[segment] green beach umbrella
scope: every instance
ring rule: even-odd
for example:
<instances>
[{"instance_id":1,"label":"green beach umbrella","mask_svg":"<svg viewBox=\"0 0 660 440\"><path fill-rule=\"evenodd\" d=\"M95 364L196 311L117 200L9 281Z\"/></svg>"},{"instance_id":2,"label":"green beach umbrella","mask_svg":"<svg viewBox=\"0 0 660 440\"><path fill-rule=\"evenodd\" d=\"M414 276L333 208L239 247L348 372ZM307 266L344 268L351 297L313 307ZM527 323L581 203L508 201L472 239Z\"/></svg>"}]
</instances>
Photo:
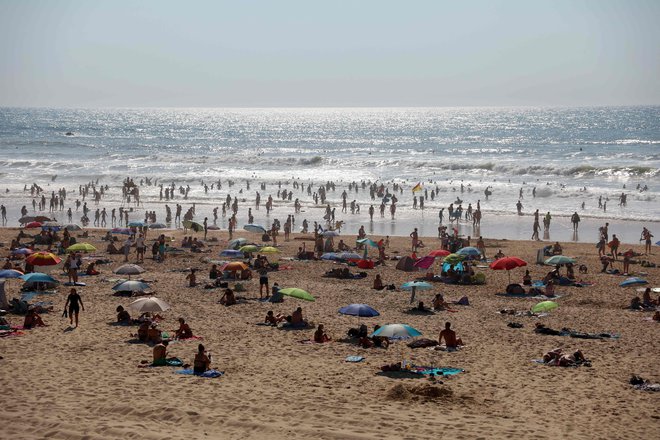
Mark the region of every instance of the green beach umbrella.
<instances>
[{"instance_id":1,"label":"green beach umbrella","mask_svg":"<svg viewBox=\"0 0 660 440\"><path fill-rule=\"evenodd\" d=\"M552 301L544 301L539 303L532 307L531 312L536 313L548 312L555 309L559 307L559 306L556 302Z\"/></svg>"},{"instance_id":2,"label":"green beach umbrella","mask_svg":"<svg viewBox=\"0 0 660 440\"><path fill-rule=\"evenodd\" d=\"M184 228L190 229L195 232L200 232L204 231L204 226L200 223L189 220L185 220L183 223Z\"/></svg>"},{"instance_id":3,"label":"green beach umbrella","mask_svg":"<svg viewBox=\"0 0 660 440\"><path fill-rule=\"evenodd\" d=\"M576 259L561 255L555 255L555 256L548 258L545 262L546 265L559 265L572 264L576 263Z\"/></svg>"},{"instance_id":4,"label":"green beach umbrella","mask_svg":"<svg viewBox=\"0 0 660 440\"><path fill-rule=\"evenodd\" d=\"M286 288L278 290L281 294L300 299L308 301L315 301L315 298L311 294L306 291L302 289L296 288Z\"/></svg>"},{"instance_id":5,"label":"green beach umbrella","mask_svg":"<svg viewBox=\"0 0 660 440\"><path fill-rule=\"evenodd\" d=\"M259 252L263 254L275 254L281 252L276 248L271 246L267 246L260 249Z\"/></svg>"},{"instance_id":6,"label":"green beach umbrella","mask_svg":"<svg viewBox=\"0 0 660 440\"><path fill-rule=\"evenodd\" d=\"M66 248L66 252L91 252L96 251L96 248L92 245L91 244L82 242L83 243L77 243Z\"/></svg>"},{"instance_id":7,"label":"green beach umbrella","mask_svg":"<svg viewBox=\"0 0 660 440\"><path fill-rule=\"evenodd\" d=\"M462 261L466 258L466 256L459 254L453 253L444 257L443 262L448 263L452 265L454 265Z\"/></svg>"},{"instance_id":8,"label":"green beach umbrella","mask_svg":"<svg viewBox=\"0 0 660 440\"><path fill-rule=\"evenodd\" d=\"M254 245L247 245L240 247L238 250L241 252L250 252L248 253L256 252L259 250L258 246Z\"/></svg>"}]
</instances>

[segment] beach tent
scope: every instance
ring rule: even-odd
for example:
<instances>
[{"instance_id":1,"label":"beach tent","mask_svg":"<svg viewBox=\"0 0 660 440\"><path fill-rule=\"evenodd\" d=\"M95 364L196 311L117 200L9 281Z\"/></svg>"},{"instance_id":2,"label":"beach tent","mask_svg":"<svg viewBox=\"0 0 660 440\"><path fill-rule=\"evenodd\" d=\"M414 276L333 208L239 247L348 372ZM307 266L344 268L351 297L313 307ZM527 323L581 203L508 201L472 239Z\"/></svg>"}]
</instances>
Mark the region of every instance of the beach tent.
<instances>
[{"instance_id":1,"label":"beach tent","mask_svg":"<svg viewBox=\"0 0 660 440\"><path fill-rule=\"evenodd\" d=\"M414 266L415 260L408 256L404 256L401 260L400 259L396 266L396 269L409 272L417 270L418 269Z\"/></svg>"}]
</instances>

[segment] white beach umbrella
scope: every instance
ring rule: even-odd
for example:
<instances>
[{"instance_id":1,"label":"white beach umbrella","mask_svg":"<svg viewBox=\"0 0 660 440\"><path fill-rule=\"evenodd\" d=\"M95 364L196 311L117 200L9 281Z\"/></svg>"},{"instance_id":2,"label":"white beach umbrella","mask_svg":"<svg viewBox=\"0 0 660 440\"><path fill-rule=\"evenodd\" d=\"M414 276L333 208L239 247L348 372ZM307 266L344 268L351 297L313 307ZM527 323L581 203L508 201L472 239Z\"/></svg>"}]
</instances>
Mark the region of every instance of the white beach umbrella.
<instances>
[{"instance_id":1,"label":"white beach umbrella","mask_svg":"<svg viewBox=\"0 0 660 440\"><path fill-rule=\"evenodd\" d=\"M156 297L148 297L146 298L141 298L131 303L128 307L135 311L139 313L150 312L159 312L168 310L170 307L170 305L164 301Z\"/></svg>"}]
</instances>

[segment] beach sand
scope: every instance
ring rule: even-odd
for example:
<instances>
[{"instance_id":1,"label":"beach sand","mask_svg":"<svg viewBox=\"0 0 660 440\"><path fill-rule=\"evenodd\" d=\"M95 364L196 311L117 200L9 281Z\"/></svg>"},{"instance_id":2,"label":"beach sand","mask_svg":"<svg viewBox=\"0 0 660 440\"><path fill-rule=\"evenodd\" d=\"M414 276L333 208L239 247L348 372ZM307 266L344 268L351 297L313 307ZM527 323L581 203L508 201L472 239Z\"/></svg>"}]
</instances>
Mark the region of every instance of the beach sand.
<instances>
[{"instance_id":1,"label":"beach sand","mask_svg":"<svg viewBox=\"0 0 660 440\"><path fill-rule=\"evenodd\" d=\"M0 381L4 403L0 418L4 438L104 439L111 438L206 438L423 439L578 438L623 439L656 438L660 437L659 393L642 392L628 385L631 373L659 383L660 323L645 321L652 313L623 310L637 291L617 286L626 277L602 274L593 244L563 243L565 255L574 256L589 267L589 274L577 276L595 284L590 287L557 287L559 308L542 318L501 315L503 307L526 311L539 300L498 297L508 283L507 272L480 268L487 276L486 286L463 286L435 283L433 290L417 293L429 305L434 294L442 292L448 301L468 295L471 306L454 306L457 311L425 316L406 313L410 294L405 291L372 291L373 276L379 272L386 284L400 285L422 275L395 270L395 261L368 271L367 279L341 280L320 277L336 263L321 261L281 261L292 269L270 273L270 281L285 287L301 287L316 296L315 303L286 297L283 304L258 303L258 278L245 283L247 302L227 308L217 303L222 291L186 287L184 268L199 267L199 280L205 283L210 265L201 258L217 259L227 239L226 231L208 233L218 239L207 254L184 253L161 264L145 258L143 279L151 281L156 295L173 305L161 327L166 331L177 327L176 319L183 316L213 355L212 367L225 372L224 377L209 379L174 374L175 367L138 368L140 361L151 359L152 351L148 345L131 343L137 327L113 326L116 306L133 300L112 296L112 269L122 264L124 256L110 256L114 263L99 266L102 275L80 278L88 285L79 289L86 307L75 330L61 316L68 289L60 284L57 295L37 298L54 301L55 311L42 315L49 327L33 329L21 336L0 338ZM405 347L405 342L396 342L388 349L362 349L340 341L359 319L338 314L337 309L351 303L368 303L382 314L378 317L361 319L365 324L407 323L421 331L424 337L435 339L448 320L467 346L454 353ZM314 330L284 330L258 325L268 310L289 314L300 305L307 320L323 324L334 341L326 344L303 344L298 341L311 338ZM417 364L461 368L467 371L435 384L425 378L395 378L380 373L380 366L402 360L402 355ZM534 264L539 242L486 240L490 256L498 250L527 260L534 280L542 278L551 268ZM581 349L593 366L574 368L549 367L531 362L557 346L567 351ZM568 327L581 331L622 333L619 340L588 340L534 334L536 321L554 328ZM198 341L170 343L169 353L191 363ZM392 237L388 255L408 255L410 243L408 238ZM660 286L660 269L632 266L634 272L646 272L650 287ZM282 258L293 256L302 241L280 242ZM103 231L90 230L89 242L104 250ZM18 229L1 229L2 254ZM8 297L17 296L21 280L7 281ZM437 238L424 238L428 250L440 247ZM167 231L178 247L183 231ZM59 266L43 268L65 281ZM515 269L510 278L519 283L525 269ZM348 355L365 356L361 363L344 362ZM12 324L22 324L22 316L7 315ZM260 237L241 231L236 235L257 241ZM506 327L510 320L524 324L518 329ZM660 263L656 255L648 259Z\"/></svg>"}]
</instances>

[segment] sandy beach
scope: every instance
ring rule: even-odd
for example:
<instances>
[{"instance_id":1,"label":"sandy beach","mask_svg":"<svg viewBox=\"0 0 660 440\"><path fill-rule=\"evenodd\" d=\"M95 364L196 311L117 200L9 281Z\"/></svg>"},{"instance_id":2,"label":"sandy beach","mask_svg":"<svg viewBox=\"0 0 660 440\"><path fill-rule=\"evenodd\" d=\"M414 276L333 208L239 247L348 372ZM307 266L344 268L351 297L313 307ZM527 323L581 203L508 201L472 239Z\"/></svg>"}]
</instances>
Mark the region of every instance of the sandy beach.
<instances>
[{"instance_id":1,"label":"sandy beach","mask_svg":"<svg viewBox=\"0 0 660 440\"><path fill-rule=\"evenodd\" d=\"M542 317L502 315L500 309L528 310L540 300L496 296L508 285L508 273L477 266L486 276L487 284L467 286L433 283L433 289L416 293L428 305L437 292L452 302L467 294L470 304L430 315L410 314L409 293L399 287L425 273L395 270L396 260L369 270L365 279L346 280L321 277L339 264L326 261L289 261L302 241L279 242L280 264L291 268L269 273L270 284L307 289L316 299L314 303L286 297L282 304L259 303L259 278L244 282L246 302L229 307L218 304L222 289L187 288L185 268L199 268L199 282L208 283L209 259L215 260L227 241L226 231L209 232L208 253L183 253L158 263L146 257L141 278L151 282L155 295L172 305L160 327L171 332L183 316L213 355L211 366L225 373L223 377L210 379L173 374L177 367L138 368L142 360L151 360L151 346L133 343L137 327L114 326L116 308L135 299L112 296L113 270L123 263L123 255L106 256L102 230L89 230L89 238L78 239L95 245L100 250L85 258L109 258L113 262L99 266L101 275L80 278L88 285L78 288L85 305L78 328L73 329L61 315L69 288L59 284L56 295L39 295L35 300L53 301L54 311L41 315L48 326L24 331L22 335L0 338L0 381L7 403L0 417L7 438L101 439L106 438L317 438L322 439L421 438L580 438L623 439L656 438L660 433L657 410L660 394L636 390L628 382L632 373L658 383L659 323L647 320L653 313L623 310L638 292L618 285L626 277L599 273L600 267L593 244L563 243L564 254L575 257L590 270L577 278L594 284L589 287L558 286L559 308ZM408 348L403 340L388 347L363 349L345 340L347 329L357 326L358 318L338 314L338 308L353 303L366 303L380 312L380 316L360 319L371 328L374 324L407 323L420 331L425 338L436 339L448 320L467 346L456 352ZM314 329L286 330L259 325L268 310L287 315L300 305L306 320L323 325L333 341L325 344L302 344L313 336ZM486 240L487 254L502 253L526 259L533 280L540 279L552 268L535 264L538 242ZM465 369L459 374L430 381L428 377L382 373L380 367L403 359L419 365ZM552 367L531 362L557 346L568 352L581 349L592 365L575 368ZM533 330L537 321L557 330L566 327L583 332L621 334L619 339L597 340L535 334ZM172 341L168 353L191 364L199 341ZM643 275L651 287L660 287L659 269L633 265L631 271ZM387 255L409 255L409 238L393 237ZM1 229L2 254L7 254L18 229ZM375 273L398 288L393 291L371 289ZM8 298L18 296L22 280L6 281ZM420 253L441 247L437 238L428 237ZM66 282L60 265L40 268ZM259 235L239 231L235 235L259 243ZM512 282L521 282L524 268L511 271ZM178 247L183 231L167 231ZM24 317L8 314L11 325L21 325ZM351 364L344 359L354 354L366 358ZM507 327L508 322L521 323L523 328ZM350 244L354 237L341 236ZM147 243L156 237L151 230ZM656 255L647 258L658 264Z\"/></svg>"}]
</instances>

